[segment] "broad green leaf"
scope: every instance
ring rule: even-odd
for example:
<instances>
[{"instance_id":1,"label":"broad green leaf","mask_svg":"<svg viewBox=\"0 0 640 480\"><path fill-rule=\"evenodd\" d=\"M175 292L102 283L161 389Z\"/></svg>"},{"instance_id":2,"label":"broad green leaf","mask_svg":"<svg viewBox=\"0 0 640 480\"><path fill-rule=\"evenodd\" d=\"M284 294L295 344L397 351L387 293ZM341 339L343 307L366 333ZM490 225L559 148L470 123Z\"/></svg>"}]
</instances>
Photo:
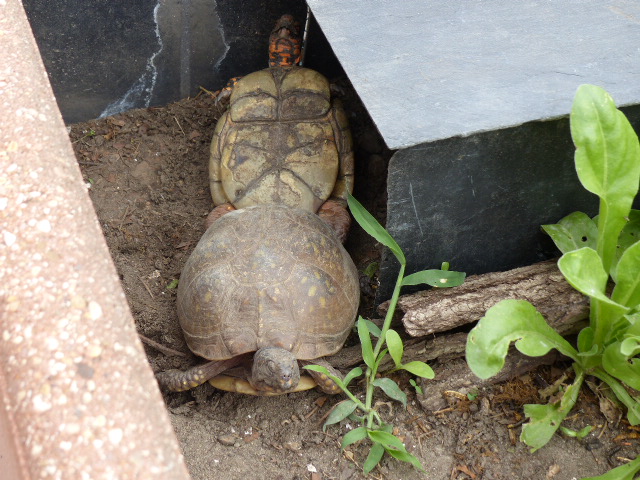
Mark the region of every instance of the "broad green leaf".
<instances>
[{"instance_id":1,"label":"broad green leaf","mask_svg":"<svg viewBox=\"0 0 640 480\"><path fill-rule=\"evenodd\" d=\"M616 285L613 291L611 299L616 302L631 308L635 307L640 304L640 241L627 248L619 260L617 267L617 275Z\"/></svg>"},{"instance_id":2,"label":"broad green leaf","mask_svg":"<svg viewBox=\"0 0 640 480\"><path fill-rule=\"evenodd\" d=\"M573 384L566 389L561 400L555 404L541 405L530 404L524 406L524 412L526 417L531 420L523 426L520 439L529 446L532 447L531 453L547 444L575 404L584 378L584 373L579 373L576 378Z\"/></svg>"},{"instance_id":3,"label":"broad green leaf","mask_svg":"<svg viewBox=\"0 0 640 480\"><path fill-rule=\"evenodd\" d=\"M405 370L419 377L430 379L434 378L435 374L431 367L427 364L421 361L411 361L401 366L401 369Z\"/></svg>"},{"instance_id":4,"label":"broad green leaf","mask_svg":"<svg viewBox=\"0 0 640 480\"><path fill-rule=\"evenodd\" d=\"M365 427L361 426L351 431L344 435L341 444L341 448L344 449L350 445L357 442L362 440L368 437L367 430Z\"/></svg>"},{"instance_id":5,"label":"broad green leaf","mask_svg":"<svg viewBox=\"0 0 640 480\"><path fill-rule=\"evenodd\" d=\"M393 399L402 403L406 409L407 398L406 394L400 389L396 382L388 378L378 378L373 381L373 385L378 387L382 389L386 395Z\"/></svg>"},{"instance_id":6,"label":"broad green leaf","mask_svg":"<svg viewBox=\"0 0 640 480\"><path fill-rule=\"evenodd\" d=\"M344 400L335 405L328 417L323 426L323 431L328 426L339 422L346 418L354 412L357 407L356 403L351 400Z\"/></svg>"},{"instance_id":7,"label":"broad green leaf","mask_svg":"<svg viewBox=\"0 0 640 480\"><path fill-rule=\"evenodd\" d=\"M640 336L640 312L636 312L628 314L624 318L629 322L629 326L625 330L625 334L632 336Z\"/></svg>"},{"instance_id":8,"label":"broad green leaf","mask_svg":"<svg viewBox=\"0 0 640 480\"><path fill-rule=\"evenodd\" d=\"M380 461L385 451L384 447L378 443L374 443L363 465L363 472L366 476L371 472Z\"/></svg>"},{"instance_id":9,"label":"broad green leaf","mask_svg":"<svg viewBox=\"0 0 640 480\"><path fill-rule=\"evenodd\" d=\"M558 267L567 280L574 288L592 299L591 317L592 321L591 325L594 329L594 342L599 343L603 340L602 335L608 331L618 319L628 312L628 308L611 300L605 293L607 282L609 277L597 252L590 248L586 247L565 254L558 260Z\"/></svg>"},{"instance_id":10,"label":"broad green leaf","mask_svg":"<svg viewBox=\"0 0 640 480\"><path fill-rule=\"evenodd\" d=\"M411 454L406 451L402 451L390 449L385 450L393 457L397 459L411 464L417 469L424 472L425 471L419 460L415 456Z\"/></svg>"},{"instance_id":11,"label":"broad green leaf","mask_svg":"<svg viewBox=\"0 0 640 480\"><path fill-rule=\"evenodd\" d=\"M602 357L602 364L606 372L615 377L636 390L640 390L640 359L634 357L640 353L640 337L626 338L623 342L616 342L607 346Z\"/></svg>"},{"instance_id":12,"label":"broad green leaf","mask_svg":"<svg viewBox=\"0 0 640 480\"><path fill-rule=\"evenodd\" d=\"M367 323L361 318L359 318L357 324L357 329L362 351L363 359L367 366L372 367L374 364L375 358L374 360L373 349L371 339Z\"/></svg>"},{"instance_id":13,"label":"broad green leaf","mask_svg":"<svg viewBox=\"0 0 640 480\"><path fill-rule=\"evenodd\" d=\"M414 273L403 278L402 282L402 286L426 284L435 287L442 288L459 286L464 282L466 275L464 272L460 272L444 270L430 269L432 270L425 270Z\"/></svg>"},{"instance_id":14,"label":"broad green leaf","mask_svg":"<svg viewBox=\"0 0 640 480\"><path fill-rule=\"evenodd\" d=\"M603 301L609 301L605 294L606 285L608 280L608 274L604 269L600 258L597 252L591 248L585 247L565 254L558 260L558 267L569 283L577 290L587 296L596 298Z\"/></svg>"},{"instance_id":15,"label":"broad green leaf","mask_svg":"<svg viewBox=\"0 0 640 480\"><path fill-rule=\"evenodd\" d=\"M621 341L628 337L640 336L640 325L635 326L632 322L636 315L626 314L611 326L610 332L607 335L605 345L618 341Z\"/></svg>"},{"instance_id":16,"label":"broad green leaf","mask_svg":"<svg viewBox=\"0 0 640 480\"><path fill-rule=\"evenodd\" d=\"M581 356L588 356L593 355L597 353L597 348L594 349L593 342L593 327L585 327L579 332L578 337L578 350Z\"/></svg>"},{"instance_id":17,"label":"broad green leaf","mask_svg":"<svg viewBox=\"0 0 640 480\"><path fill-rule=\"evenodd\" d=\"M597 240L598 232L596 223L587 215L582 212L573 212L562 219L556 224L542 225L543 230L550 236L558 248L563 254L584 247L597 248Z\"/></svg>"},{"instance_id":18,"label":"broad green leaf","mask_svg":"<svg viewBox=\"0 0 640 480\"><path fill-rule=\"evenodd\" d=\"M640 471L640 456L630 462L615 468L602 475L593 477L588 477L581 480L633 480L636 478L636 474Z\"/></svg>"},{"instance_id":19,"label":"broad green leaf","mask_svg":"<svg viewBox=\"0 0 640 480\"><path fill-rule=\"evenodd\" d=\"M366 324L369 331L374 337L379 338L381 334L381 331L379 327L373 322L370 320L362 318L364 317L359 316L359 320L362 319Z\"/></svg>"},{"instance_id":20,"label":"broad green leaf","mask_svg":"<svg viewBox=\"0 0 640 480\"><path fill-rule=\"evenodd\" d=\"M559 406L554 404L545 405L531 404L527 404L524 407L525 416L531 420L523 426L520 440L531 447L531 453L546 445L553 436L568 413L559 410Z\"/></svg>"},{"instance_id":21,"label":"broad green leaf","mask_svg":"<svg viewBox=\"0 0 640 480\"><path fill-rule=\"evenodd\" d=\"M582 439L588 435L594 428L593 426L589 425L578 431L573 430L566 427L560 427L560 431L565 435L572 438L577 438Z\"/></svg>"},{"instance_id":22,"label":"broad green leaf","mask_svg":"<svg viewBox=\"0 0 640 480\"><path fill-rule=\"evenodd\" d=\"M640 336L635 336L631 337L628 337L623 340L620 345L620 350L623 355L630 357L637 355L640 351Z\"/></svg>"},{"instance_id":23,"label":"broad green leaf","mask_svg":"<svg viewBox=\"0 0 640 480\"><path fill-rule=\"evenodd\" d=\"M374 442L383 445L387 449L391 448L402 451L407 451L404 445L400 439L392 434L379 430L369 430L368 433L369 438Z\"/></svg>"},{"instance_id":24,"label":"broad green leaf","mask_svg":"<svg viewBox=\"0 0 640 480\"><path fill-rule=\"evenodd\" d=\"M554 348L578 362L577 352L570 344L548 325L540 313L527 301L510 299L501 301L489 309L484 316L468 335L466 347L466 358L470 368L477 377L485 379L495 375L502 369L510 342L516 341L516 346L523 354L531 356L542 356Z\"/></svg>"},{"instance_id":25,"label":"broad green leaf","mask_svg":"<svg viewBox=\"0 0 640 480\"><path fill-rule=\"evenodd\" d=\"M636 425L640 424L640 401L637 400L629 395L626 388L617 379L600 369L592 369L590 373L608 384L611 389L619 401L623 403L627 409L627 419L631 425Z\"/></svg>"},{"instance_id":26,"label":"broad green leaf","mask_svg":"<svg viewBox=\"0 0 640 480\"><path fill-rule=\"evenodd\" d=\"M406 265L406 260L402 250L395 240L365 208L349 193L347 201L349 208L357 223L371 236L379 242L389 248L397 258L401 265Z\"/></svg>"},{"instance_id":27,"label":"broad green leaf","mask_svg":"<svg viewBox=\"0 0 640 480\"><path fill-rule=\"evenodd\" d=\"M583 186L589 191L600 197L600 208L598 222L598 252L601 257L605 270L609 271L613 262L618 238L630 210L632 202L637 192L640 178L640 148L636 134L623 113L616 109L614 101L606 91L594 85L581 85L575 97L570 118L572 138L576 147L575 158L576 171Z\"/></svg>"},{"instance_id":28,"label":"broad green leaf","mask_svg":"<svg viewBox=\"0 0 640 480\"><path fill-rule=\"evenodd\" d=\"M640 210L632 209L629 214L628 221L625 225L618 239L618 243L617 256L620 257L626 249L640 240Z\"/></svg>"},{"instance_id":29,"label":"broad green leaf","mask_svg":"<svg viewBox=\"0 0 640 480\"><path fill-rule=\"evenodd\" d=\"M399 335L395 330L389 329L386 333L386 343L389 353L394 361L395 365L399 368L401 365L404 347L403 343Z\"/></svg>"},{"instance_id":30,"label":"broad green leaf","mask_svg":"<svg viewBox=\"0 0 640 480\"><path fill-rule=\"evenodd\" d=\"M352 380L362 375L363 373L362 369L360 367L356 367L351 370L345 377L343 381L344 382L344 386L347 387Z\"/></svg>"}]
</instances>

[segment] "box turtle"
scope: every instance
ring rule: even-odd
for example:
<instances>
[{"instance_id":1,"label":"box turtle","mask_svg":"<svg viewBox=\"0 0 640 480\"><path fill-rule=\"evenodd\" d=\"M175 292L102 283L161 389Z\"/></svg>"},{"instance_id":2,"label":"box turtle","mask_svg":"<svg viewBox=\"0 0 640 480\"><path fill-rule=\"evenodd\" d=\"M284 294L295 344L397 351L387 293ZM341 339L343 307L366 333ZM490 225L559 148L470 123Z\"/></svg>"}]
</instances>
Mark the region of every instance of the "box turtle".
<instances>
[{"instance_id":1,"label":"box turtle","mask_svg":"<svg viewBox=\"0 0 640 480\"><path fill-rule=\"evenodd\" d=\"M218 388L260 395L280 394L318 386L327 393L338 393L339 389L327 376L310 371L315 383L308 377L300 381L299 364L313 363L331 367L322 357L332 355L340 349L353 326L359 303L359 281L355 265L331 228L316 215L304 210L275 204L254 206L233 211L220 218L205 233L186 262L180 278L177 294L178 316L188 348L209 362L186 371L171 370L158 374L158 381L164 388L175 391L190 389L208 381Z\"/></svg>"},{"instance_id":2,"label":"box turtle","mask_svg":"<svg viewBox=\"0 0 640 480\"><path fill-rule=\"evenodd\" d=\"M209 169L211 195L216 206L208 218L208 225L230 210L260 204L282 204L316 213L334 228L343 242L350 224L350 217L346 208L347 193L352 191L354 164L352 144L347 118L339 100L332 98L329 81L316 71L298 66L300 58L300 37L299 26L290 15L285 15L278 20L270 37L269 68L252 73L239 79L232 88L222 92L229 95L229 107L218 121L212 141Z\"/></svg>"}]
</instances>

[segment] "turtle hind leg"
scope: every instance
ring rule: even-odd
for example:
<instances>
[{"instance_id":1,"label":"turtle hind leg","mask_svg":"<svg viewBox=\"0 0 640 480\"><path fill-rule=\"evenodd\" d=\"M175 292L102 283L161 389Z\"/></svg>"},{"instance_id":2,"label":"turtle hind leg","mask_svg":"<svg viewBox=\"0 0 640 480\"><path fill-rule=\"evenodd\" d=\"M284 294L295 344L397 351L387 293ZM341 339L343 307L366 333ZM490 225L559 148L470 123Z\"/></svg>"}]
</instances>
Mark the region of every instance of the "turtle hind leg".
<instances>
[{"instance_id":1,"label":"turtle hind leg","mask_svg":"<svg viewBox=\"0 0 640 480\"><path fill-rule=\"evenodd\" d=\"M326 374L309 370L305 372L314 379L318 387L325 393L333 395L343 392L342 391L339 386L329 377ZM303 365L318 365L324 367L333 375L339 378L342 378L342 374L332 366L323 358L317 358L319 359L307 360L300 360L299 362Z\"/></svg>"},{"instance_id":2,"label":"turtle hind leg","mask_svg":"<svg viewBox=\"0 0 640 480\"><path fill-rule=\"evenodd\" d=\"M351 223L351 218L344 201L334 199L330 199L321 205L317 213L318 216L333 228L342 243L346 241L347 236Z\"/></svg>"},{"instance_id":3,"label":"turtle hind leg","mask_svg":"<svg viewBox=\"0 0 640 480\"><path fill-rule=\"evenodd\" d=\"M158 383L163 390L178 392L185 391L196 387L204 383L223 372L240 364L243 360L242 356L238 356L227 360L217 361L213 361L193 367L185 371L173 369L157 373L156 376Z\"/></svg>"},{"instance_id":4,"label":"turtle hind leg","mask_svg":"<svg viewBox=\"0 0 640 480\"><path fill-rule=\"evenodd\" d=\"M207 229L217 220L224 215L237 209L230 203L225 203L215 207L208 215L205 221L205 229Z\"/></svg>"}]
</instances>

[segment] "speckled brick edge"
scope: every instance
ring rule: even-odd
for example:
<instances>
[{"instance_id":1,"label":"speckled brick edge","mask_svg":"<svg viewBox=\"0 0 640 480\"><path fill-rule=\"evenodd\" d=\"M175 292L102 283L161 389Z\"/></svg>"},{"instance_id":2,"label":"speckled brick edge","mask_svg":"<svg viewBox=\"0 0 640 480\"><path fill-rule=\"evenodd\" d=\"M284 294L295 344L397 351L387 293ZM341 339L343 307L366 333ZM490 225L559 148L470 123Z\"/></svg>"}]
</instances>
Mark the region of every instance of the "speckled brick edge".
<instances>
[{"instance_id":1,"label":"speckled brick edge","mask_svg":"<svg viewBox=\"0 0 640 480\"><path fill-rule=\"evenodd\" d=\"M189 477L163 402L141 346L114 267L73 154L69 140L20 0L0 0L0 49L3 58L0 64L0 394L1 478L24 479L185 479Z\"/></svg>"}]
</instances>

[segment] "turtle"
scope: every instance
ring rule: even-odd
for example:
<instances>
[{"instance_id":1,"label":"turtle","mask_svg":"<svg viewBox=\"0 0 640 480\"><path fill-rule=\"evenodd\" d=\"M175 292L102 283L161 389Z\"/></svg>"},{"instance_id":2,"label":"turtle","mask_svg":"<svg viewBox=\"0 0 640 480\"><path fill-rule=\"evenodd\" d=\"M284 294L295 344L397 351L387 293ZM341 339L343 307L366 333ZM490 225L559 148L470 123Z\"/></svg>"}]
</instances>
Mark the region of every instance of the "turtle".
<instances>
[{"instance_id":1,"label":"turtle","mask_svg":"<svg viewBox=\"0 0 640 480\"><path fill-rule=\"evenodd\" d=\"M329 80L317 71L299 66L300 58L300 28L291 15L283 15L278 21L270 36L269 67L242 77L220 95L229 97L228 108L218 121L211 142L209 168L210 190L215 207L207 219L207 225L211 225L219 217L234 209L260 204L282 204L316 213L333 228L344 243L351 222L346 201L353 188L354 161L352 141L347 117L339 99L332 97Z\"/></svg>"},{"instance_id":2,"label":"turtle","mask_svg":"<svg viewBox=\"0 0 640 480\"><path fill-rule=\"evenodd\" d=\"M300 380L299 364L322 364L335 375L339 375L324 358L339 351L353 327L359 304L359 278L355 265L332 229L316 215L308 211L279 204L260 204L231 212L221 217L204 234L186 262L180 277L177 293L177 314L186 342L191 352L209 361L185 371L169 370L156 375L160 384L166 390L181 391L196 387L208 381L217 388L258 395L275 395L311 388L316 385L327 393L334 394L340 391L335 382L325 375L309 371L314 381L305 376Z\"/></svg>"}]
</instances>

